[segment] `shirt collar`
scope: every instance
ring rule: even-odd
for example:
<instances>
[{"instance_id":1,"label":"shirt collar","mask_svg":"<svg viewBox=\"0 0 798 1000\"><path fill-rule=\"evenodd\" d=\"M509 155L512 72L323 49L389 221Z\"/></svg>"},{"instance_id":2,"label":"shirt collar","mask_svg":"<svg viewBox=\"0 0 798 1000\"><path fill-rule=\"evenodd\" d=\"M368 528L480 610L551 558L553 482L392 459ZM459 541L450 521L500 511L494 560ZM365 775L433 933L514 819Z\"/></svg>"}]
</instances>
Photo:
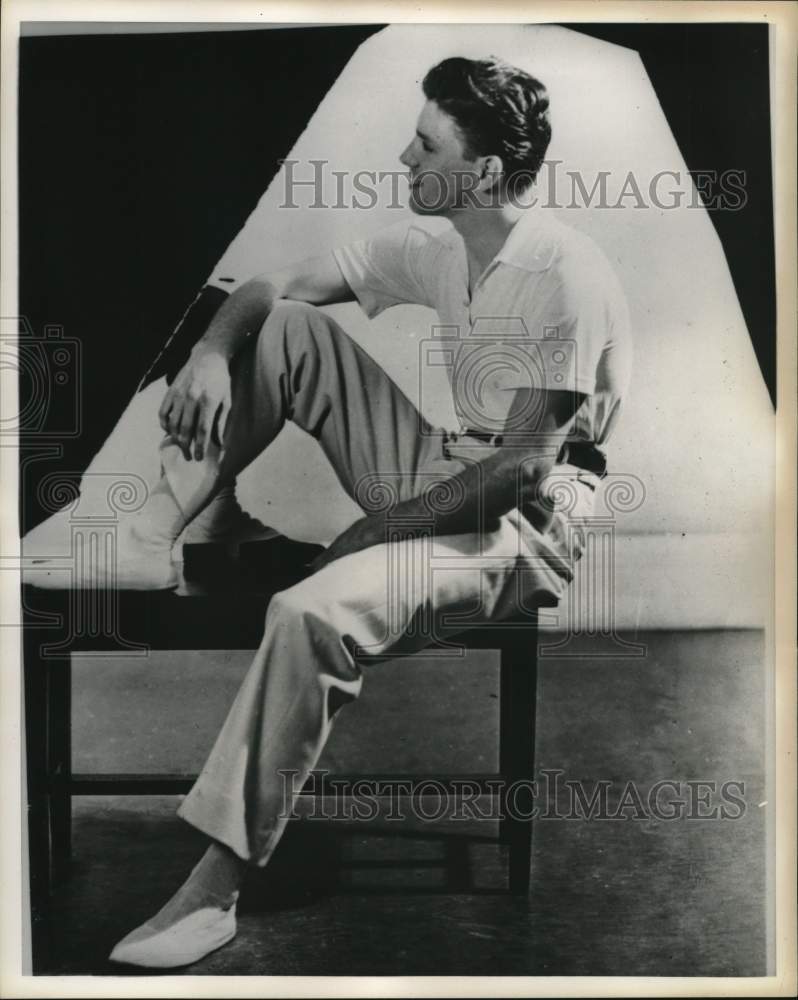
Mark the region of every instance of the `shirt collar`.
<instances>
[{"instance_id":1,"label":"shirt collar","mask_svg":"<svg viewBox=\"0 0 798 1000\"><path fill-rule=\"evenodd\" d=\"M516 223L494 260L532 272L546 271L551 265L560 244L559 233L559 224L551 210L536 206L526 208Z\"/></svg>"},{"instance_id":2,"label":"shirt collar","mask_svg":"<svg viewBox=\"0 0 798 1000\"><path fill-rule=\"evenodd\" d=\"M485 275L500 262L530 272L542 272L549 269L560 245L560 232L561 226L551 210L534 206L525 209L491 263L485 271ZM462 238L450 223L447 232L439 236L450 250L464 255L464 246Z\"/></svg>"}]
</instances>

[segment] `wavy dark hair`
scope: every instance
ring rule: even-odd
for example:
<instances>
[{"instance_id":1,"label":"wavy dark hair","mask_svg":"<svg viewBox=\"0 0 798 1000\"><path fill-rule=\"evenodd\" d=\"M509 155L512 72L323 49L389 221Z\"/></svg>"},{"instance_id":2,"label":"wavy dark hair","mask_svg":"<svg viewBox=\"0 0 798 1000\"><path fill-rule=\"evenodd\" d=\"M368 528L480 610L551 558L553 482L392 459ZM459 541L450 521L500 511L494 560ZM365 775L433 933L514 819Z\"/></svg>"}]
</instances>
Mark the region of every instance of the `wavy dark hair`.
<instances>
[{"instance_id":1,"label":"wavy dark hair","mask_svg":"<svg viewBox=\"0 0 798 1000\"><path fill-rule=\"evenodd\" d=\"M551 138L548 94L544 85L529 74L492 56L481 60L455 57L444 60L432 68L425 76L422 85L425 96L453 118L461 131L469 156L499 155L504 165L506 180L519 190L529 186L538 174Z\"/></svg>"}]
</instances>

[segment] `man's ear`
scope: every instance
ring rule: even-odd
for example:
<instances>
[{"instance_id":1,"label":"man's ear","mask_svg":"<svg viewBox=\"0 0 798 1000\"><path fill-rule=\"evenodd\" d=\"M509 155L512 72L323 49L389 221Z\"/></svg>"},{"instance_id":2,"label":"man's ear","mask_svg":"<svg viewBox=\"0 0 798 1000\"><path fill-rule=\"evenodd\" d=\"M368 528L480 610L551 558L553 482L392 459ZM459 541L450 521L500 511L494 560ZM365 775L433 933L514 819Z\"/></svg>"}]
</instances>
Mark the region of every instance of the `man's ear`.
<instances>
[{"instance_id":1,"label":"man's ear","mask_svg":"<svg viewBox=\"0 0 798 1000\"><path fill-rule=\"evenodd\" d=\"M497 155L489 155L483 158L480 181L478 188L481 190L490 190L497 185L504 172L503 160Z\"/></svg>"}]
</instances>

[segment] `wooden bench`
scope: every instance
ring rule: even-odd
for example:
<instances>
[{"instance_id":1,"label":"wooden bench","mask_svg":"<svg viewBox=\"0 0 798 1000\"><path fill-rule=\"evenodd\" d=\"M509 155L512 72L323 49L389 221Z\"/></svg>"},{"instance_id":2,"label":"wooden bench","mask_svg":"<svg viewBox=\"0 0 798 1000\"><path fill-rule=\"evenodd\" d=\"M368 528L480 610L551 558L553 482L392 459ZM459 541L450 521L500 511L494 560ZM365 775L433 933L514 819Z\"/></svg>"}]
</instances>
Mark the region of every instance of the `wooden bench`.
<instances>
[{"instance_id":1,"label":"wooden bench","mask_svg":"<svg viewBox=\"0 0 798 1000\"><path fill-rule=\"evenodd\" d=\"M71 737L71 654L158 650L250 650L260 646L267 604L273 594L297 582L308 572L294 547L289 560L271 559L268 576L211 564L200 567L202 583L183 581L175 592L45 590L23 587L24 667L30 879L34 963L39 966L49 950L48 902L53 886L67 872L71 848L71 800L74 795L146 795L187 793L196 776L184 774L75 773L72 768ZM467 648L497 649L500 653L499 723L499 770L496 774L420 775L330 775L325 781L309 780L303 794L345 794L355 781L378 781L382 789L400 788L405 795L431 778L450 794L467 781L484 793L503 797L499 839L508 845L510 892L527 893L530 879L532 825L517 814L529 812L532 794L519 785L515 811L508 813L504 796L511 783L533 777L537 670L537 608L554 606L555 600L545 599L516 619L462 633L457 639Z\"/></svg>"}]
</instances>

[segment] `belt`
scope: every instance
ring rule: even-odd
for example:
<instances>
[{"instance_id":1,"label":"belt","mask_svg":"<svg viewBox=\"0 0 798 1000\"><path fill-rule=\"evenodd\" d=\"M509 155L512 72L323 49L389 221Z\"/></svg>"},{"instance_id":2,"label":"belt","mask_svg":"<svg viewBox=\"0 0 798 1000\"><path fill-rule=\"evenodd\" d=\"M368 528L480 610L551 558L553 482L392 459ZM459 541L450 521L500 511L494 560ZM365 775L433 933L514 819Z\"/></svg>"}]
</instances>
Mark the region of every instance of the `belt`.
<instances>
[{"instance_id":1,"label":"belt","mask_svg":"<svg viewBox=\"0 0 798 1000\"><path fill-rule=\"evenodd\" d=\"M565 441L557 459L558 464L568 463L603 478L607 476L607 465L605 453L592 442L580 440ZM504 435L491 433L469 428L462 432L463 436L472 438L495 447L500 447L504 441Z\"/></svg>"},{"instance_id":2,"label":"belt","mask_svg":"<svg viewBox=\"0 0 798 1000\"><path fill-rule=\"evenodd\" d=\"M495 447L500 447L505 437L501 434L493 434L474 429L466 429L461 432L463 436L465 436L473 438Z\"/></svg>"}]
</instances>

